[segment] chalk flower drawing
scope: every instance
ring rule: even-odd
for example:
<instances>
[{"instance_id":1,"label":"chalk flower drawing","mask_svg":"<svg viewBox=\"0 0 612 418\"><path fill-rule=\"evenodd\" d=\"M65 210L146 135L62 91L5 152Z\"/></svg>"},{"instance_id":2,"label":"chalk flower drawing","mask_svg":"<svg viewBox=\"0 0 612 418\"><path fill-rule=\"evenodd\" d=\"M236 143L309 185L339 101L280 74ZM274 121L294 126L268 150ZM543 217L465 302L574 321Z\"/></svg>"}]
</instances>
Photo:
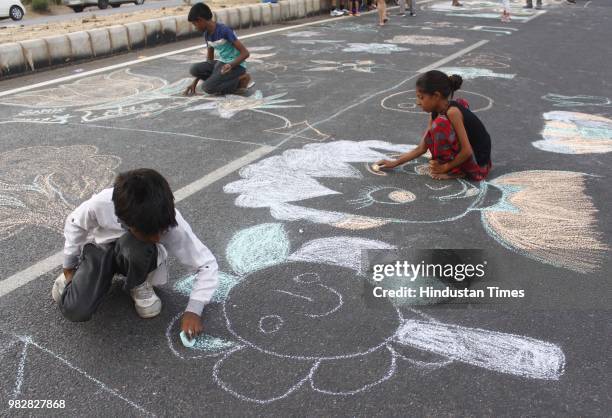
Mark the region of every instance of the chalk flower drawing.
<instances>
[{"instance_id":1,"label":"chalk flower drawing","mask_svg":"<svg viewBox=\"0 0 612 418\"><path fill-rule=\"evenodd\" d=\"M409 51L411 49L407 48L400 47L394 44L368 43L349 43L347 47L342 50L345 52L359 52L373 54L382 54L387 55L392 53L397 52Z\"/></svg>"},{"instance_id":2,"label":"chalk flower drawing","mask_svg":"<svg viewBox=\"0 0 612 418\"><path fill-rule=\"evenodd\" d=\"M596 270L605 258L609 249L602 241L596 226L596 209L585 191L586 174L561 171L529 171L507 174L498 180L486 181L474 184L458 178L444 184L450 186L442 189L436 188L439 184L424 176L417 161L398 168L387 176L377 176L368 171L367 164L388 157L389 153L405 152L413 147L378 141L336 141L327 143L312 144L261 160L240 170L241 179L224 186L224 192L238 194L235 203L238 207L257 208L268 208L275 219L286 221L304 220L350 230L369 229L392 223L403 224L419 224L457 221L469 213L485 213L482 222L490 236L504 246L525 256L549 264L583 273ZM502 196L497 203L484 208L484 198L489 188L501 191ZM528 244L517 238L522 235L531 237ZM436 211L431 211L431 205L436 205ZM529 176L541 181L530 181Z\"/></svg>"},{"instance_id":3,"label":"chalk flower drawing","mask_svg":"<svg viewBox=\"0 0 612 418\"><path fill-rule=\"evenodd\" d=\"M218 114L223 118L230 118L241 111L261 109L303 107L300 105L293 105L287 104L295 101L295 99L283 99L287 94L286 92L265 97L261 91L257 90L253 95L249 96L230 95L214 97L214 96L208 97L206 103L193 106L184 111L192 111L209 110Z\"/></svg>"},{"instance_id":4,"label":"chalk flower drawing","mask_svg":"<svg viewBox=\"0 0 612 418\"><path fill-rule=\"evenodd\" d=\"M292 253L287 232L282 224L263 224L239 231L229 244L225 255L237 276L223 275L222 285L215 295L215 300L221 303L221 310L230 340L209 336L199 337L194 348L186 350L175 348L174 337L180 314L171 322L166 333L170 349L181 359L218 357L213 369L213 378L221 388L241 400L264 404L283 399L304 386L325 395L348 396L367 391L393 378L401 366L419 369L433 369L449 365L455 361L497 372L534 379L556 380L563 374L565 358L561 349L553 344L527 337L487 330L442 323L414 309L401 310L388 299L378 299L366 302L363 296L365 276L361 274L361 249L393 249L391 245L378 241L352 237L334 237L317 239L307 242ZM176 290L188 296L194 276L189 276L176 284ZM406 352L416 349L420 354ZM353 328L360 332L346 332Z\"/></svg>"},{"instance_id":5,"label":"chalk flower drawing","mask_svg":"<svg viewBox=\"0 0 612 418\"><path fill-rule=\"evenodd\" d=\"M101 75L97 75L83 78L71 83L51 88L21 93L1 99L1 104L30 108L17 115L14 119L19 120L37 122L48 120L48 115L37 116L32 114L31 109L44 109L47 113L54 109L61 109L65 112L70 113L67 109L81 113L81 122L94 122L118 118L141 117L150 117L174 109L185 107L204 98L202 95L187 97L181 95L191 81L187 78L170 83L158 77L132 73L128 68ZM53 122L60 123L67 121L56 117Z\"/></svg>"},{"instance_id":6,"label":"chalk flower drawing","mask_svg":"<svg viewBox=\"0 0 612 418\"><path fill-rule=\"evenodd\" d=\"M114 170L120 164L120 159L114 156L98 154L97 147L86 145L74 145L63 147L39 146L8 151L0 154L0 241L12 236L29 226L38 226L62 233L65 217L79 203L110 184L115 176Z\"/></svg>"},{"instance_id":7,"label":"chalk flower drawing","mask_svg":"<svg viewBox=\"0 0 612 418\"><path fill-rule=\"evenodd\" d=\"M448 74L456 74L460 76L465 79L488 78L494 78L513 79L516 74L502 73L497 73L489 69L472 67L443 67L438 69Z\"/></svg>"},{"instance_id":8,"label":"chalk flower drawing","mask_svg":"<svg viewBox=\"0 0 612 418\"><path fill-rule=\"evenodd\" d=\"M352 71L366 73L373 73L375 68L379 68L382 66L377 66L375 62L371 60L360 60L353 62L342 62L326 60L310 60L315 66L307 69L304 71L317 72L325 72L330 71L341 72Z\"/></svg>"},{"instance_id":9,"label":"chalk flower drawing","mask_svg":"<svg viewBox=\"0 0 612 418\"><path fill-rule=\"evenodd\" d=\"M592 154L612 152L612 120L605 117L576 112L554 111L543 114L545 125L541 134L544 139L533 142L533 146L545 151L566 154Z\"/></svg>"},{"instance_id":10,"label":"chalk flower drawing","mask_svg":"<svg viewBox=\"0 0 612 418\"><path fill-rule=\"evenodd\" d=\"M570 96L548 93L541 98L554 103L553 106L560 107L571 107L594 106L598 106L607 107L612 106L612 101L606 97L582 95Z\"/></svg>"},{"instance_id":11,"label":"chalk flower drawing","mask_svg":"<svg viewBox=\"0 0 612 418\"><path fill-rule=\"evenodd\" d=\"M452 45L463 42L465 40L458 38L435 36L412 35L397 35L390 39L384 42L395 44L425 45Z\"/></svg>"}]
</instances>

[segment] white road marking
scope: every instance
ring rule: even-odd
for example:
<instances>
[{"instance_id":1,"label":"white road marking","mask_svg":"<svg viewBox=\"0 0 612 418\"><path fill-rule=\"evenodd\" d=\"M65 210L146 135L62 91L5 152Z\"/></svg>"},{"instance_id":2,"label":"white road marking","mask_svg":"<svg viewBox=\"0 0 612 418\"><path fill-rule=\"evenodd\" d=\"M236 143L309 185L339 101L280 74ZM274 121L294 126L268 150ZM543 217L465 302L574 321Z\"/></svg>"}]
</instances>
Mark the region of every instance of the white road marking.
<instances>
[{"instance_id":1,"label":"white road marking","mask_svg":"<svg viewBox=\"0 0 612 418\"><path fill-rule=\"evenodd\" d=\"M225 165L176 191L174 194L176 203L178 203L213 183L242 167L269 153L273 152L277 148L269 146L263 146ZM0 297L4 296L37 278L55 269L62 265L63 259L63 251L58 252L19 272L12 275L4 280L0 281Z\"/></svg>"}]
</instances>

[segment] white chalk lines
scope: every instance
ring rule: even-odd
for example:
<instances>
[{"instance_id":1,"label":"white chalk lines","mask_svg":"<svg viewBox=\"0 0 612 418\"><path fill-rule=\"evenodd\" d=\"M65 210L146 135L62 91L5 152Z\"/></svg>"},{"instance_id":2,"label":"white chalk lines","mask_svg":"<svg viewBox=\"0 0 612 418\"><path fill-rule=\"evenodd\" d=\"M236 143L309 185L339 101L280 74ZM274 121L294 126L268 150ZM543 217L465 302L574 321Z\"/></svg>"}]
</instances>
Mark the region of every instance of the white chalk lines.
<instances>
[{"instance_id":1,"label":"white chalk lines","mask_svg":"<svg viewBox=\"0 0 612 418\"><path fill-rule=\"evenodd\" d=\"M0 335L4 341L8 340L8 344L0 348L0 358L3 369L7 370L13 366L10 361L10 357L6 355L9 350L16 345L21 345L21 350L18 363L15 370L15 380L9 398L13 400L24 398L24 391L27 385L26 370L33 360L30 360L29 353L33 350L37 350L42 353L47 355L54 362L77 373L91 382L100 390L127 404L130 407L138 411L141 415L150 416L155 416L155 415L109 386L61 356L34 341L31 336L18 336L0 331ZM9 389L8 385L4 385L5 390ZM38 370L38 368L32 367L33 371Z\"/></svg>"}]
</instances>

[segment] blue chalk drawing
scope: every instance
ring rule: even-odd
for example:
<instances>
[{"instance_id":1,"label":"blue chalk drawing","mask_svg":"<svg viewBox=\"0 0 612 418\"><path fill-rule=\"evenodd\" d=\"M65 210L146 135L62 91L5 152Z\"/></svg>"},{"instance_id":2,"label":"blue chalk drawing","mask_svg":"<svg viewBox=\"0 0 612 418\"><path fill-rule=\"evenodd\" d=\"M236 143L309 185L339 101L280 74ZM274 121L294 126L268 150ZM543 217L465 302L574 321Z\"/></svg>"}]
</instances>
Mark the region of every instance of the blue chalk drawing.
<instances>
[{"instance_id":1,"label":"blue chalk drawing","mask_svg":"<svg viewBox=\"0 0 612 418\"><path fill-rule=\"evenodd\" d=\"M577 112L557 111L544 113L543 117L546 122L541 134L544 139L532 142L533 146L544 151L567 154L592 154L612 152L612 120L606 117Z\"/></svg>"},{"instance_id":2,"label":"blue chalk drawing","mask_svg":"<svg viewBox=\"0 0 612 418\"><path fill-rule=\"evenodd\" d=\"M612 106L612 100L606 97L583 95L568 96L550 93L542 96L542 99L555 103L552 106L561 107L573 107L596 106L607 107Z\"/></svg>"},{"instance_id":3,"label":"blue chalk drawing","mask_svg":"<svg viewBox=\"0 0 612 418\"><path fill-rule=\"evenodd\" d=\"M239 275L243 275L284 261L289 254L290 246L288 238L283 225L276 223L270 223L255 226L241 231L234 235L227 247L226 254L229 263L235 273Z\"/></svg>"},{"instance_id":4,"label":"blue chalk drawing","mask_svg":"<svg viewBox=\"0 0 612 418\"><path fill-rule=\"evenodd\" d=\"M443 67L438 69L447 74L456 74L460 76L465 79L488 78L492 78L513 79L516 74L497 73L489 69L480 68L474 67Z\"/></svg>"},{"instance_id":5,"label":"blue chalk drawing","mask_svg":"<svg viewBox=\"0 0 612 418\"><path fill-rule=\"evenodd\" d=\"M213 302L219 302L223 301L231 289L239 280L239 278L220 271L218 275L219 284L211 300ZM194 279L196 278L196 274L191 274L179 280L174 286L175 290L181 294L186 296L190 295L192 288Z\"/></svg>"}]
</instances>

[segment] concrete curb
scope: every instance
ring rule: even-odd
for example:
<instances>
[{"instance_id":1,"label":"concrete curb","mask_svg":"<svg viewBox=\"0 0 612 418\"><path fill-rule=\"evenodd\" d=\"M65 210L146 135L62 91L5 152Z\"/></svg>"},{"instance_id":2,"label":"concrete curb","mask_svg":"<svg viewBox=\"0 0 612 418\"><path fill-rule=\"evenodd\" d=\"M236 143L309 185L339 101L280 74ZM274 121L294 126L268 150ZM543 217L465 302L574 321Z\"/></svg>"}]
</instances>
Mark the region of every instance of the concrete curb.
<instances>
[{"instance_id":1,"label":"concrete curb","mask_svg":"<svg viewBox=\"0 0 612 418\"><path fill-rule=\"evenodd\" d=\"M130 23L123 25L119 25L24 41L0 44L0 79L25 74L45 68L127 52L193 37L200 35L187 20L187 16L175 16ZM281 0L276 4L268 3L218 10L214 12L216 20L236 29L243 29L263 25L268 25L328 12L331 5L330 0Z\"/></svg>"}]
</instances>

